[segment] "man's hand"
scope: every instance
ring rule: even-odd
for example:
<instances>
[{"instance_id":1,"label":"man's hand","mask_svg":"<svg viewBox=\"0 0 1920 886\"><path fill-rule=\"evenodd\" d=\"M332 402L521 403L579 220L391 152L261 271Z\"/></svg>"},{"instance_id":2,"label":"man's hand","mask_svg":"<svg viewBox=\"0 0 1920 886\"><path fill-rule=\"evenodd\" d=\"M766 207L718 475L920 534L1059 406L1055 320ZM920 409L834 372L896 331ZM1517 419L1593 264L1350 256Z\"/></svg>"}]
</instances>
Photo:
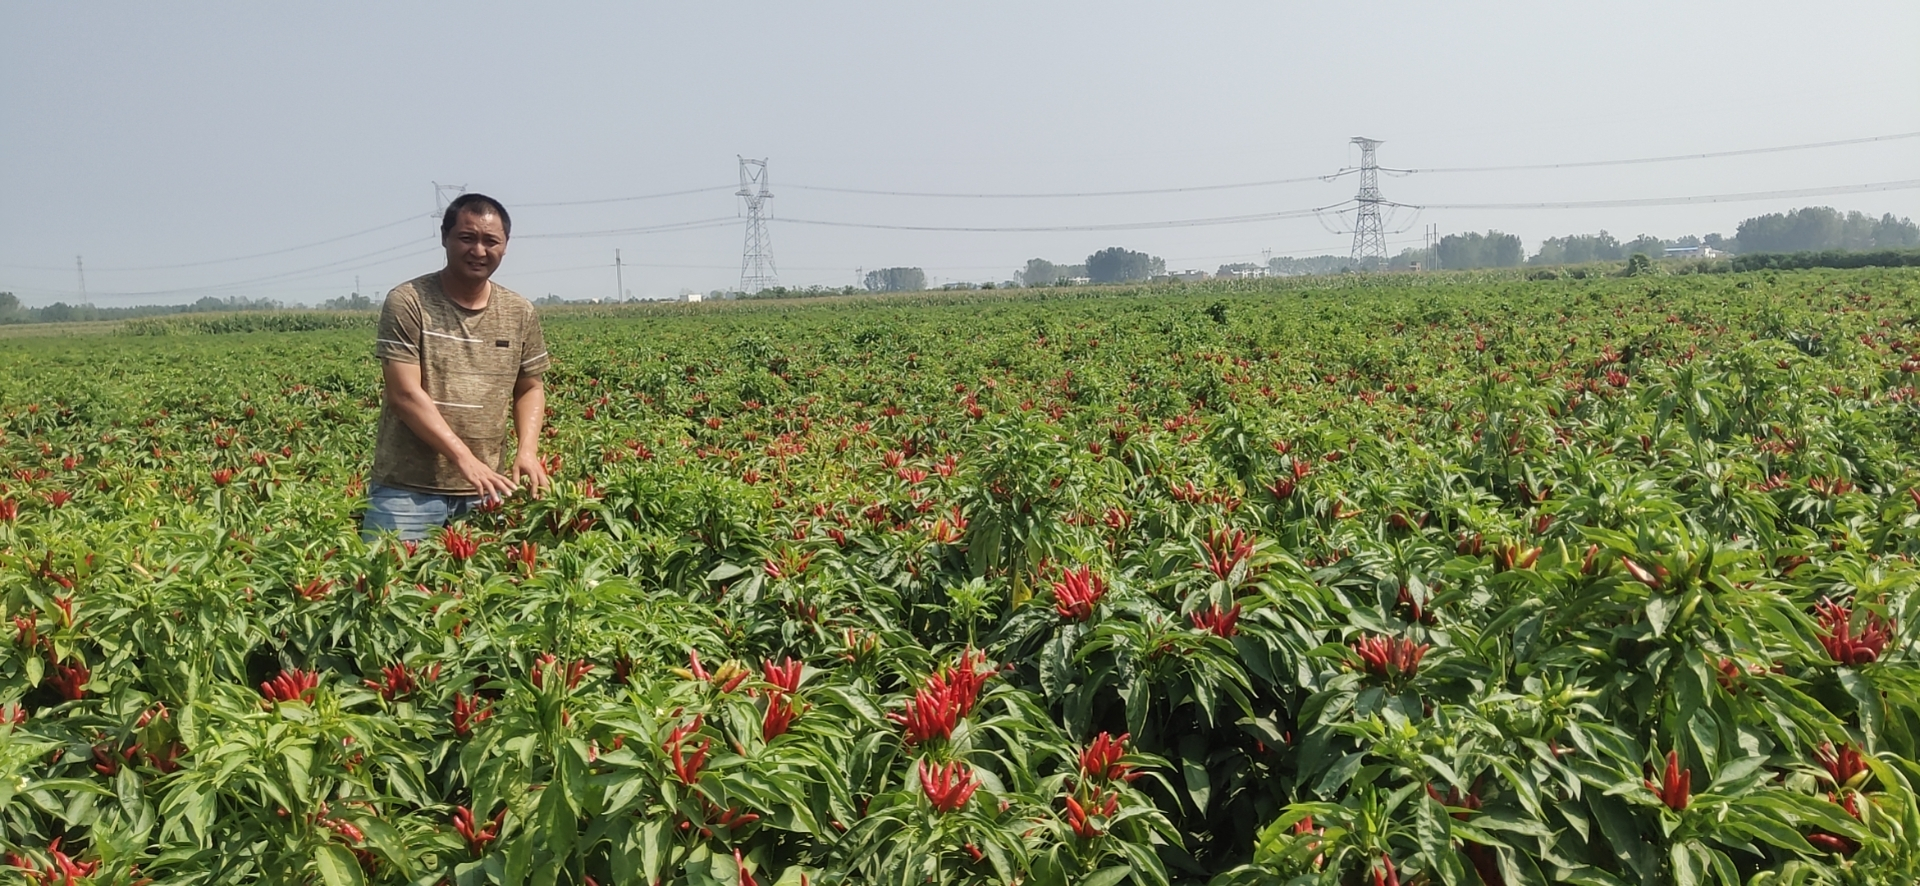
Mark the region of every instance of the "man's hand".
<instances>
[{"instance_id":1,"label":"man's hand","mask_svg":"<svg viewBox=\"0 0 1920 886\"><path fill-rule=\"evenodd\" d=\"M528 487L536 497L550 487L551 481L536 452L523 449L516 455L512 468L512 479L517 483L523 476Z\"/></svg>"},{"instance_id":2,"label":"man's hand","mask_svg":"<svg viewBox=\"0 0 1920 886\"><path fill-rule=\"evenodd\" d=\"M457 463L458 468L465 479L475 487L476 493L482 500L505 499L518 489L515 480L496 471L476 457L469 455Z\"/></svg>"}]
</instances>

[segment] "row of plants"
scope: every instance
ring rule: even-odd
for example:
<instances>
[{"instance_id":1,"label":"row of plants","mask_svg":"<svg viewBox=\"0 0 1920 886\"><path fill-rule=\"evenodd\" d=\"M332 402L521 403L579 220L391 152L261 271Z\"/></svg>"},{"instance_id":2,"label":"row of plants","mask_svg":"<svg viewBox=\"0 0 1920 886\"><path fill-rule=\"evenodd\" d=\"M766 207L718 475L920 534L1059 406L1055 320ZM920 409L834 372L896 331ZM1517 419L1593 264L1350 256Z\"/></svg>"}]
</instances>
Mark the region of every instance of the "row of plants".
<instances>
[{"instance_id":1,"label":"row of plants","mask_svg":"<svg viewBox=\"0 0 1920 886\"><path fill-rule=\"evenodd\" d=\"M1880 269L1651 278L1223 288L549 316L549 494L514 497L417 544L357 535L379 378L364 330L115 340L0 341L0 600L13 629L0 660L0 869L35 883L1096 883L1910 883L1920 871L1920 678L1912 664L1920 488L1913 451L1920 350L1912 271Z\"/></svg>"}]
</instances>

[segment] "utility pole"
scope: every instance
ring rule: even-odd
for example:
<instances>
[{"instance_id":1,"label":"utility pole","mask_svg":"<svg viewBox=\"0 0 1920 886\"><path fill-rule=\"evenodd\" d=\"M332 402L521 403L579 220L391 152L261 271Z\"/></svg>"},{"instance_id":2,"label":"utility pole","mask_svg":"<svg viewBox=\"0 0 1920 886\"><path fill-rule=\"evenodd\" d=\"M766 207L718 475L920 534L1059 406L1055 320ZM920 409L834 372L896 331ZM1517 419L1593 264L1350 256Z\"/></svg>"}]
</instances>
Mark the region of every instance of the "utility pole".
<instances>
[{"instance_id":1,"label":"utility pole","mask_svg":"<svg viewBox=\"0 0 1920 886\"><path fill-rule=\"evenodd\" d=\"M1375 151L1381 141L1363 137L1353 137L1350 142L1361 147L1360 186L1355 198L1357 208L1351 257L1357 267L1363 270L1378 270L1384 267L1387 258L1383 227L1379 207L1383 201L1378 184L1378 169Z\"/></svg>"},{"instance_id":2,"label":"utility pole","mask_svg":"<svg viewBox=\"0 0 1920 886\"><path fill-rule=\"evenodd\" d=\"M770 236L766 224L766 201L773 197L769 189L767 160L738 157L740 188L735 195L745 198L748 220L745 236L739 290L750 295L778 285L777 273L771 252Z\"/></svg>"},{"instance_id":3,"label":"utility pole","mask_svg":"<svg viewBox=\"0 0 1920 886\"><path fill-rule=\"evenodd\" d=\"M78 281L78 302L83 305L87 303L87 296L82 257L76 254L76 269Z\"/></svg>"},{"instance_id":4,"label":"utility pole","mask_svg":"<svg viewBox=\"0 0 1920 886\"><path fill-rule=\"evenodd\" d=\"M1425 248L1430 264L1430 269L1437 269L1441 268L1437 247L1439 239L1437 231L1437 224L1429 224L1425 232Z\"/></svg>"},{"instance_id":5,"label":"utility pole","mask_svg":"<svg viewBox=\"0 0 1920 886\"><path fill-rule=\"evenodd\" d=\"M624 300L625 296L623 277L623 268L620 249L616 248L615 252L616 280L616 301Z\"/></svg>"}]
</instances>

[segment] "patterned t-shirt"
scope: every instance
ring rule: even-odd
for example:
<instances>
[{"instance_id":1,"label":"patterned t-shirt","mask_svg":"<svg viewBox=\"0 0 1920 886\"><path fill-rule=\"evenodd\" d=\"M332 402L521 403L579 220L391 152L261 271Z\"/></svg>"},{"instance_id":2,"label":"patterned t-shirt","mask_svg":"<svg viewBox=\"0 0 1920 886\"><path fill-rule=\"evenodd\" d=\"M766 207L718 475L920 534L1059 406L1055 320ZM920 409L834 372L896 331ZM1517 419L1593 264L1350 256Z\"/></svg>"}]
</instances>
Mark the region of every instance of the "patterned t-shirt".
<instances>
[{"instance_id":1,"label":"patterned t-shirt","mask_svg":"<svg viewBox=\"0 0 1920 886\"><path fill-rule=\"evenodd\" d=\"M464 441L478 459L502 471L514 388L520 378L541 376L550 363L538 318L531 304L515 292L493 283L486 308L475 311L460 306L445 294L438 272L405 282L387 294L377 332L376 355L382 360L419 364L422 386L454 433ZM472 495L475 491L451 460L442 456L412 431L395 411L383 404L370 482L430 494Z\"/></svg>"}]
</instances>

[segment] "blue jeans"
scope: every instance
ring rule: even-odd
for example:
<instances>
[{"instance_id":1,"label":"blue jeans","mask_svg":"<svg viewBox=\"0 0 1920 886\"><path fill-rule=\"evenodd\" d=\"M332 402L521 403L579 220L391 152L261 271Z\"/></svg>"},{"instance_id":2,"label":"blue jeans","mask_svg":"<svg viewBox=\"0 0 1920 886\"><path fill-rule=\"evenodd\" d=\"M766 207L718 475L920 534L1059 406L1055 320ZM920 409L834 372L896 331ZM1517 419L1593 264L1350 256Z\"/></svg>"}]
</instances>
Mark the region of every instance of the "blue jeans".
<instances>
[{"instance_id":1,"label":"blue jeans","mask_svg":"<svg viewBox=\"0 0 1920 886\"><path fill-rule=\"evenodd\" d=\"M480 504L480 497L425 493L374 484L369 487L369 500L362 526L362 538L370 541L379 534L385 532L396 533L400 540L417 540L426 538L431 528L442 526L451 518L463 516Z\"/></svg>"}]
</instances>

